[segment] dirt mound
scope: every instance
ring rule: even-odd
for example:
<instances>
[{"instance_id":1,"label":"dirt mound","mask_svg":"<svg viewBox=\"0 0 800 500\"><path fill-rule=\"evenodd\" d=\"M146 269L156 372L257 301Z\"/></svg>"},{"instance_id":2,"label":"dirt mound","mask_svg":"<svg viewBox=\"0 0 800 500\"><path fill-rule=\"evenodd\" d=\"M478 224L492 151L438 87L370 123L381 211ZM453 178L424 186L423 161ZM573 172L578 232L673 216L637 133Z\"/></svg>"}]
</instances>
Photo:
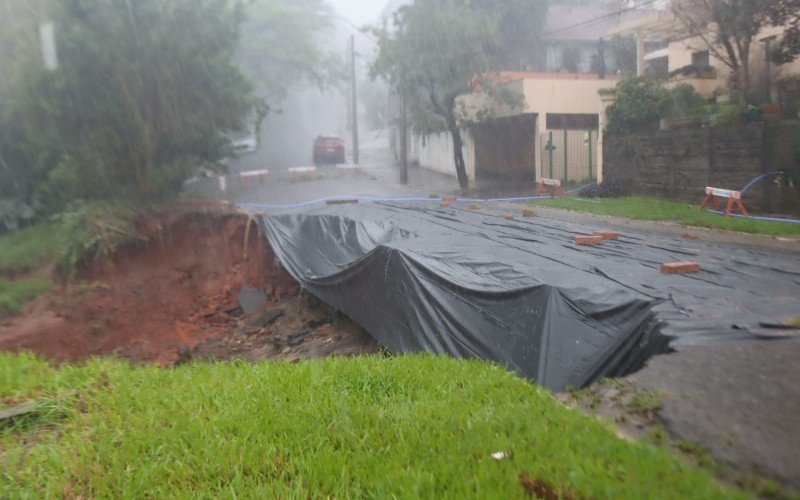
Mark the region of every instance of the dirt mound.
<instances>
[{"instance_id":1,"label":"dirt mound","mask_svg":"<svg viewBox=\"0 0 800 500\"><path fill-rule=\"evenodd\" d=\"M320 312L310 307L308 300L298 300L298 285L280 265L256 225L245 215L219 205L206 204L175 207L142 215L136 222L137 238L120 248L110 262L91 262L83 266L78 281L39 298L28 306L24 314L0 324L0 350L36 352L56 361L75 361L98 355L116 355L137 362L154 362L165 365L192 357L197 345L205 346L199 356L221 359L235 357L230 344L262 350L253 359L288 354L286 347L294 351L315 336L307 333L296 346L282 346L280 342L265 341L271 336L294 335L295 331L278 331L280 326L306 333L308 321L319 321ZM245 315L239 302L242 286L257 291L263 305L250 316ZM277 308L289 312L267 328L248 327L253 318ZM350 324L347 336L361 338L363 330ZM362 343L366 350L375 350L367 335ZM253 339L253 331L261 332L257 341L247 342L238 337Z\"/></svg>"}]
</instances>

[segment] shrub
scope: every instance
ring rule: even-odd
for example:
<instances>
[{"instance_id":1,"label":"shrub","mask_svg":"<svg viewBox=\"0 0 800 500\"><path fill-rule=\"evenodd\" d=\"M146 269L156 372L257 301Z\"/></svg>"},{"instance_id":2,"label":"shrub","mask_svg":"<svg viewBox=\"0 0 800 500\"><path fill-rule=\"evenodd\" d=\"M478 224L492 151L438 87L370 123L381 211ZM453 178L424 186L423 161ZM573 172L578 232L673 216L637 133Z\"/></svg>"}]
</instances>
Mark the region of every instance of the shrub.
<instances>
[{"instance_id":1,"label":"shrub","mask_svg":"<svg viewBox=\"0 0 800 500\"><path fill-rule=\"evenodd\" d=\"M691 116L705 104L705 100L688 84L679 85L670 90L661 87L658 82L648 78L632 78L620 81L616 89L617 99L608 108L608 123L606 131L611 134L623 135L630 133L654 131L658 129L660 120L664 118L685 118Z\"/></svg>"},{"instance_id":2,"label":"shrub","mask_svg":"<svg viewBox=\"0 0 800 500\"><path fill-rule=\"evenodd\" d=\"M128 217L121 209L111 205L95 203L91 204L80 201L71 204L68 210L52 217L59 225L61 249L56 261L57 268L67 279L71 279L86 259L102 260L110 257L121 243L132 238L132 234L129 230L129 222Z\"/></svg>"}]
</instances>

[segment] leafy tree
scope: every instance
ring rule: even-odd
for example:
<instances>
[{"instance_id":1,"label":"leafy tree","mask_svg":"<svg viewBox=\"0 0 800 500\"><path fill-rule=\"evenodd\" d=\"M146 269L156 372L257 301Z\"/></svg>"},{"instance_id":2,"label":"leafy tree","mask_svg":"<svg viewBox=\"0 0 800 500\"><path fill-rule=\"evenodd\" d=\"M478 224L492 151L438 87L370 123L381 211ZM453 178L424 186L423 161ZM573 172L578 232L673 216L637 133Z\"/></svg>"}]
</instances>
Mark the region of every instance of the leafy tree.
<instances>
[{"instance_id":1,"label":"leafy tree","mask_svg":"<svg viewBox=\"0 0 800 500\"><path fill-rule=\"evenodd\" d=\"M607 51L612 57L615 63L615 68L623 74L628 75L635 75L637 68L637 61L636 44L633 37L624 37L616 35L609 40L607 47Z\"/></svg>"},{"instance_id":2,"label":"leafy tree","mask_svg":"<svg viewBox=\"0 0 800 500\"><path fill-rule=\"evenodd\" d=\"M257 94L274 103L285 98L294 84L303 81L309 81L321 87L343 79L341 60L333 54L322 52L317 37L332 28L333 13L329 4L324 0L250 0L245 4L241 46L237 51L237 58L253 83Z\"/></svg>"},{"instance_id":3,"label":"leafy tree","mask_svg":"<svg viewBox=\"0 0 800 500\"><path fill-rule=\"evenodd\" d=\"M0 17L0 52L4 65L0 75L0 199L22 201L26 209L59 210L72 199L151 198L175 193L192 168L203 165L215 169L219 159L232 154L229 137L255 117L257 123L268 112L263 100L280 101L301 78L322 82L336 64L319 50L316 35L330 24L329 8L320 0L28 0L24 3L11 1ZM43 69L38 38L38 23L45 19L55 22L60 66L54 73Z\"/></svg>"},{"instance_id":4,"label":"leafy tree","mask_svg":"<svg viewBox=\"0 0 800 500\"><path fill-rule=\"evenodd\" d=\"M616 89L616 99L609 107L607 111L608 121L606 132L612 134L625 134L658 130L660 119L668 117L686 117L694 110L704 105L705 101L694 89L691 85L685 84L679 85L671 90L663 88L654 80L647 78L625 78L618 83Z\"/></svg>"},{"instance_id":5,"label":"leafy tree","mask_svg":"<svg viewBox=\"0 0 800 500\"><path fill-rule=\"evenodd\" d=\"M800 0L782 0L773 3L769 9L770 18L773 25L786 27L783 35L777 47L775 47L772 57L773 61L779 64L785 64L794 61L800 54Z\"/></svg>"},{"instance_id":6,"label":"leafy tree","mask_svg":"<svg viewBox=\"0 0 800 500\"><path fill-rule=\"evenodd\" d=\"M750 89L751 78L750 71L750 54L754 38L766 27L771 25L773 20L770 14L775 6L783 0L676 0L672 2L672 10L677 18L691 35L701 38L708 47L710 52L733 72L738 86L739 104L743 110L747 107L747 96Z\"/></svg>"},{"instance_id":7,"label":"leafy tree","mask_svg":"<svg viewBox=\"0 0 800 500\"><path fill-rule=\"evenodd\" d=\"M532 40L534 34L539 32L545 6L544 2L488 0L419 0L398 10L392 27L385 26L372 30L378 39L379 53L370 70L373 77L383 76L399 94L404 95L411 109L415 128L427 132L448 131L453 139L455 167L461 189L467 189L469 184L462 150L463 144L459 126L468 121L468 115L458 101L459 96L478 90L484 91L491 99L510 103L514 98L494 83L488 73L499 70L516 69L530 57L525 43L520 44L512 35L525 27L528 31L526 40Z\"/></svg>"},{"instance_id":8,"label":"leafy tree","mask_svg":"<svg viewBox=\"0 0 800 500\"><path fill-rule=\"evenodd\" d=\"M626 76L636 75L637 58L635 41L633 37L623 37L619 35L615 35L610 39L605 41L605 53L614 62L606 66L613 72L619 72ZM591 72L599 73L601 65L599 54L594 54L591 59Z\"/></svg>"},{"instance_id":9,"label":"leafy tree","mask_svg":"<svg viewBox=\"0 0 800 500\"><path fill-rule=\"evenodd\" d=\"M579 69L581 60L582 59L581 48L577 43L571 42L566 42L562 45L561 54L561 66L563 70L572 73L577 73Z\"/></svg>"}]
</instances>

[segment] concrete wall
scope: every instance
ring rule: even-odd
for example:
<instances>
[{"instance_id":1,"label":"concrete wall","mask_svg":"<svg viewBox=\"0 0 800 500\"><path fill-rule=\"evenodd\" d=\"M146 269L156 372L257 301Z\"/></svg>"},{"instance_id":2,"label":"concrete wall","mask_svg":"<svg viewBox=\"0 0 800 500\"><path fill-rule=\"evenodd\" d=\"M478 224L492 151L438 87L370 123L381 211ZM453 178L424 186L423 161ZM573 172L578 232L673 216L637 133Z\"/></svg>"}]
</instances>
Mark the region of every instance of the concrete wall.
<instances>
[{"instance_id":1,"label":"concrete wall","mask_svg":"<svg viewBox=\"0 0 800 500\"><path fill-rule=\"evenodd\" d=\"M598 91L605 88L612 88L616 86L617 80L598 80L595 75L588 75L578 78L533 78L524 80L524 92L526 104L526 113L536 113L543 117L546 113L568 114L598 114L601 107L601 101Z\"/></svg>"},{"instance_id":2,"label":"concrete wall","mask_svg":"<svg viewBox=\"0 0 800 500\"><path fill-rule=\"evenodd\" d=\"M424 135L414 135L410 137L410 152L409 159L424 168L452 176L456 175L452 137L447 133ZM467 170L467 174L470 180L475 180L475 164L471 136L466 132L462 131L462 137L464 141L464 147L463 151Z\"/></svg>"},{"instance_id":3,"label":"concrete wall","mask_svg":"<svg viewBox=\"0 0 800 500\"><path fill-rule=\"evenodd\" d=\"M700 204L704 196L704 187L709 186L738 190L760 174L782 169L797 170L797 147L786 148L789 153L779 151L772 144L784 144L771 138L776 132L793 139L791 143L796 146L800 131L796 125L790 130L773 131L765 135L764 123L755 124L662 131L652 134L633 134L625 136L605 135L603 145L603 169L605 182L625 182L634 194L684 201ZM797 187L776 187L774 182L766 182L747 192L743 200L748 207L771 211L797 211Z\"/></svg>"}]
</instances>

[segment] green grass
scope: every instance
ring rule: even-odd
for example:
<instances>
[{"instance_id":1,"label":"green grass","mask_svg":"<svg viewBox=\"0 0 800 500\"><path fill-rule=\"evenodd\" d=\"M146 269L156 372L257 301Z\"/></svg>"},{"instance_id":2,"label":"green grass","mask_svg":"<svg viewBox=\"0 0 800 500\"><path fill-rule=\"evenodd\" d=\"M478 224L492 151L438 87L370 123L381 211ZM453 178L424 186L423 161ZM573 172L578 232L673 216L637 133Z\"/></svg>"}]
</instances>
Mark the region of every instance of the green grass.
<instances>
[{"instance_id":1,"label":"green grass","mask_svg":"<svg viewBox=\"0 0 800 500\"><path fill-rule=\"evenodd\" d=\"M0 496L162 497L166 496L231 497L475 497L520 498L533 483L559 493L588 498L720 498L740 494L720 486L703 470L694 468L662 448L618 439L612 429L579 411L567 409L547 392L492 364L426 356L383 358L329 359L321 362L193 365L167 370L151 367L132 367L122 362L96 360L82 366L51 367L31 355L0 355L0 401L16 404L31 400L44 401L42 415L0 430ZM490 454L500 451L510 452L511 457L495 462Z\"/></svg>"},{"instance_id":2,"label":"green grass","mask_svg":"<svg viewBox=\"0 0 800 500\"><path fill-rule=\"evenodd\" d=\"M537 201L535 204L584 212L643 220L670 221L691 226L696 226L784 237L800 237L800 224L794 224L735 218L726 219L718 215L699 210L699 205L641 197L626 197L622 198L613 198L593 199L588 201L569 198Z\"/></svg>"},{"instance_id":3,"label":"green grass","mask_svg":"<svg viewBox=\"0 0 800 500\"><path fill-rule=\"evenodd\" d=\"M59 232L54 224L43 223L33 227L0 235L0 275L13 276L27 273L53 259L59 248Z\"/></svg>"},{"instance_id":4,"label":"green grass","mask_svg":"<svg viewBox=\"0 0 800 500\"><path fill-rule=\"evenodd\" d=\"M47 281L36 279L22 279L11 281L0 278L0 318L15 315L19 313L23 305L36 297L52 288L52 284Z\"/></svg>"}]
</instances>

